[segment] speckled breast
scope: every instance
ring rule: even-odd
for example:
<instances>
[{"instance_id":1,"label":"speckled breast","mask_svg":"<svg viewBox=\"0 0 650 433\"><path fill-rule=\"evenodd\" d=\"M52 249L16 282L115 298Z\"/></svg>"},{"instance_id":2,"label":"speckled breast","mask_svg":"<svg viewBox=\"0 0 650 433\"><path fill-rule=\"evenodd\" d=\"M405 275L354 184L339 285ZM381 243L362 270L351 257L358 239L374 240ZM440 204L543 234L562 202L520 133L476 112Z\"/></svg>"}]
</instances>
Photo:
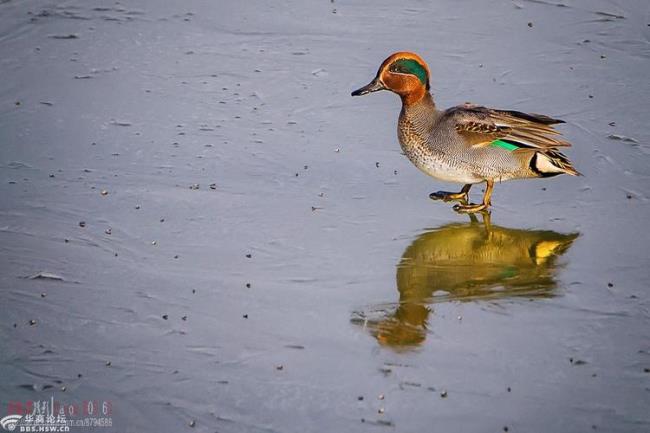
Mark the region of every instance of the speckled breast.
<instances>
[{"instance_id":1,"label":"speckled breast","mask_svg":"<svg viewBox=\"0 0 650 433\"><path fill-rule=\"evenodd\" d=\"M427 143L423 132L418 131L410 120L401 117L398 124L398 139L404 153L411 162L419 169L426 174L430 176L443 181L463 183L474 183L481 182L483 179L473 174L467 167L463 168L457 158L447 154L442 149L437 150L431 145Z\"/></svg>"}]
</instances>

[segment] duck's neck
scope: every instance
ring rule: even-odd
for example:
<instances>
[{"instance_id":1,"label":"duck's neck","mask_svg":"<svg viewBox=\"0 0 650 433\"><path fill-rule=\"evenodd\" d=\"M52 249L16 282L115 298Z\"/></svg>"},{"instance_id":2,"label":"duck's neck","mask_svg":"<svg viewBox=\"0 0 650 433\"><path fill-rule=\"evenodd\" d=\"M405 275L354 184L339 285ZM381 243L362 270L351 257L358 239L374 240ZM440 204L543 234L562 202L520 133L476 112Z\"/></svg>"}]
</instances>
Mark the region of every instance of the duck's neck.
<instances>
[{"instance_id":1,"label":"duck's neck","mask_svg":"<svg viewBox=\"0 0 650 433\"><path fill-rule=\"evenodd\" d=\"M440 117L441 112L437 110L433 97L430 92L425 92L420 98L415 101L406 97L402 96L402 115L419 123L429 123L433 124Z\"/></svg>"}]
</instances>

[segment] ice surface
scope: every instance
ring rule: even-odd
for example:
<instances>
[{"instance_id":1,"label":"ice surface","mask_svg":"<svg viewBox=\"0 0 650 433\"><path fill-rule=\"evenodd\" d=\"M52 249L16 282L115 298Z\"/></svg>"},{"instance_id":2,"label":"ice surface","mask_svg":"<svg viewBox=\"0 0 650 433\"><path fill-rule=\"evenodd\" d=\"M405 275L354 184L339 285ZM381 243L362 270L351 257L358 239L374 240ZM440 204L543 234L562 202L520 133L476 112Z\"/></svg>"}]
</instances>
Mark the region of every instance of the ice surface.
<instances>
[{"instance_id":1,"label":"ice surface","mask_svg":"<svg viewBox=\"0 0 650 433\"><path fill-rule=\"evenodd\" d=\"M10 402L54 398L65 402L112 401L114 427L88 431L143 432L186 431L217 432L497 431L644 432L650 430L650 325L649 184L650 17L647 1L426 1L418 0L242 2L125 0L119 2L2 0L0 14L0 418ZM430 63L433 91L440 107L468 102L551 115L568 121L560 129L573 144L566 152L584 176L497 184L490 229L427 197L432 190L454 188L425 177L401 155L395 132L400 100L387 92L351 99L349 91L368 83L387 54L400 50L416 51Z\"/></svg>"}]
</instances>

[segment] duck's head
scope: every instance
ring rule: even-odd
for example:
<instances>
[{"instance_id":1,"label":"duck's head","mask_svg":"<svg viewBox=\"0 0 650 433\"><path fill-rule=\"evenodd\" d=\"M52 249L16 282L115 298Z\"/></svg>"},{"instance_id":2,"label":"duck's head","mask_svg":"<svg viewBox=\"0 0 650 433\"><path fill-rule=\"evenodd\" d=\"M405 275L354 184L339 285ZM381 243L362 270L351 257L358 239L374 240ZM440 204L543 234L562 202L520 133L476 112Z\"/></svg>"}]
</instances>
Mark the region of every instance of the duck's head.
<instances>
[{"instance_id":1,"label":"duck's head","mask_svg":"<svg viewBox=\"0 0 650 433\"><path fill-rule=\"evenodd\" d=\"M381 90L389 90L399 95L405 104L410 104L419 101L430 89L429 79L430 75L429 69L424 60L415 53L407 52L397 52L388 57L381 65L375 78L367 85L351 93L352 96L359 96L374 92Z\"/></svg>"}]
</instances>

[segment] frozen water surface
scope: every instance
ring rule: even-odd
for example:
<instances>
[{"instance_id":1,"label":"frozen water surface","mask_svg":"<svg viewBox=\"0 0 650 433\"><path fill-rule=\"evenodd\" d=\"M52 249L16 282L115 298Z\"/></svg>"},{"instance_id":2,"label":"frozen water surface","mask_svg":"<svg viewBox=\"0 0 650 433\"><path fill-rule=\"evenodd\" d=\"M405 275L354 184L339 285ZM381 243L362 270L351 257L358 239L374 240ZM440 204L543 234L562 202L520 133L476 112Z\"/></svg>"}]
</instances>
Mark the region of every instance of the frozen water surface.
<instances>
[{"instance_id":1,"label":"frozen water surface","mask_svg":"<svg viewBox=\"0 0 650 433\"><path fill-rule=\"evenodd\" d=\"M650 430L649 120L650 22L648 1L371 1L213 2L2 0L0 6L0 417L12 401L55 399L69 404L92 400L112 402L113 428L76 428L80 431L151 432L356 432L377 431L646 432ZM427 198L431 191L450 188L424 176L401 155L394 130L400 101L387 92L351 99L350 91L370 81L384 57L396 50L418 51L430 64L433 90L441 107L466 102L543 113L567 120L560 128L574 146L566 152L585 176L505 183L496 187L491 221L473 220Z\"/></svg>"}]
</instances>

